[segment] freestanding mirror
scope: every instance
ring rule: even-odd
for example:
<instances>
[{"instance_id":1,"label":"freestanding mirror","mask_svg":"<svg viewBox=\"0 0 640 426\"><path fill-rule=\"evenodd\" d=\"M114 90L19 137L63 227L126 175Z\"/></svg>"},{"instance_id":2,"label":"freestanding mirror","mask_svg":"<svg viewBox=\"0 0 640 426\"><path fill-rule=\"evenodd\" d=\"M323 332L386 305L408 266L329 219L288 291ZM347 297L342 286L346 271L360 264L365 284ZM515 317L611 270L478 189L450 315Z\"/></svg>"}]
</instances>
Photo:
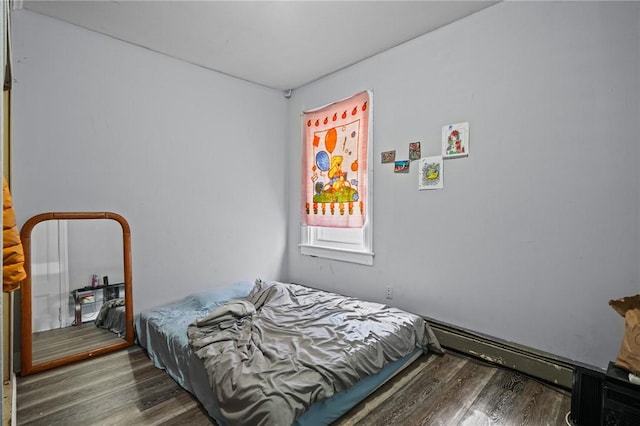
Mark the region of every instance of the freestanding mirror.
<instances>
[{"instance_id":1,"label":"freestanding mirror","mask_svg":"<svg viewBox=\"0 0 640 426\"><path fill-rule=\"evenodd\" d=\"M27 276L21 287L21 375L28 375L131 346L134 342L130 229L126 220L118 214L109 212L54 212L35 215L22 226L21 237L24 251Z\"/></svg>"}]
</instances>

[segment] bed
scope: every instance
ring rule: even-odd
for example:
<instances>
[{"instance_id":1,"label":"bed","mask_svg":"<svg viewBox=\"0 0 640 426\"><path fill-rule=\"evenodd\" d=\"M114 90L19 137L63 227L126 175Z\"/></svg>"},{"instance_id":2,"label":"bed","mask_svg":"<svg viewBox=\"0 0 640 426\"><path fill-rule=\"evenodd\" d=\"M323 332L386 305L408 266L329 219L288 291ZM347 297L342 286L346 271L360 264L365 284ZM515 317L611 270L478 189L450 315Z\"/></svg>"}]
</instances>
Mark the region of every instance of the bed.
<instances>
[{"instance_id":1,"label":"bed","mask_svg":"<svg viewBox=\"0 0 640 426\"><path fill-rule=\"evenodd\" d=\"M97 315L95 321L96 326L110 331L117 334L120 338L125 335L125 303L124 298L116 298L104 302Z\"/></svg>"},{"instance_id":2,"label":"bed","mask_svg":"<svg viewBox=\"0 0 640 426\"><path fill-rule=\"evenodd\" d=\"M142 312L135 317L136 342L145 349L155 366L164 370L183 387L196 396L210 416L220 425L319 425L333 422L425 352L443 352L428 324L420 317L385 305L368 302L296 284L257 280L253 282L240 282L192 294L181 300Z\"/></svg>"}]
</instances>

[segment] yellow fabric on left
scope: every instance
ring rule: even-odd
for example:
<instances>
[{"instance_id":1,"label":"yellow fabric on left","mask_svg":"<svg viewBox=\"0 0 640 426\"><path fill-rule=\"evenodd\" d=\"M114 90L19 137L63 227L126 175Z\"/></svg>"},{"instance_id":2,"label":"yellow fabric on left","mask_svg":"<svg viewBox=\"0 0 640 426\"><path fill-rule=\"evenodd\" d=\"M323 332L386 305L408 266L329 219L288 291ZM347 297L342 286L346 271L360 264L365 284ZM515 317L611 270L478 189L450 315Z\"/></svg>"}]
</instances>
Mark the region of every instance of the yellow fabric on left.
<instances>
[{"instance_id":1,"label":"yellow fabric on left","mask_svg":"<svg viewBox=\"0 0 640 426\"><path fill-rule=\"evenodd\" d=\"M24 253L19 233L17 227L16 218L13 206L12 199L6 179L3 176L3 292L12 292L20 288L20 284L27 276L24 267Z\"/></svg>"}]
</instances>

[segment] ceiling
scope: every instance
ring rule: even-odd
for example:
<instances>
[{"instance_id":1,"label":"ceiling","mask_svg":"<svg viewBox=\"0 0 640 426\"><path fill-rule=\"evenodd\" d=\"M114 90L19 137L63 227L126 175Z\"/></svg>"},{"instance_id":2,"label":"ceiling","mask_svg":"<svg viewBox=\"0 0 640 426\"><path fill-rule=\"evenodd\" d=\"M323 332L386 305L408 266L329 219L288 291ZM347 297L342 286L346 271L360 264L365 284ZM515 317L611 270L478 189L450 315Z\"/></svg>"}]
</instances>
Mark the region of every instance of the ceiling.
<instances>
[{"instance_id":1,"label":"ceiling","mask_svg":"<svg viewBox=\"0 0 640 426\"><path fill-rule=\"evenodd\" d=\"M282 90L294 89L495 4L496 1L224 1L130 1L57 1L53 0L33 1L25 0L16 6L64 21L213 70L264 86Z\"/></svg>"}]
</instances>

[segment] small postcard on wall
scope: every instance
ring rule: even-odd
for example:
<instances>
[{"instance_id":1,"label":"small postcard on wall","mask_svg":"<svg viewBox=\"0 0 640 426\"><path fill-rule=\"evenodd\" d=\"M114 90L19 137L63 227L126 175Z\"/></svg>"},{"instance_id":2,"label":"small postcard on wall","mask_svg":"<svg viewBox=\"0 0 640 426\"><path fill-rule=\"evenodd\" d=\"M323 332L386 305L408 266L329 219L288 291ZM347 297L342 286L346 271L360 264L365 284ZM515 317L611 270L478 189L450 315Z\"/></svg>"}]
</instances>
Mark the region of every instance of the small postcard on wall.
<instances>
[{"instance_id":1,"label":"small postcard on wall","mask_svg":"<svg viewBox=\"0 0 640 426\"><path fill-rule=\"evenodd\" d=\"M410 161L408 160L404 160L400 161L395 161L394 170L395 173L408 173L409 169Z\"/></svg>"},{"instance_id":2,"label":"small postcard on wall","mask_svg":"<svg viewBox=\"0 0 640 426\"><path fill-rule=\"evenodd\" d=\"M419 190L436 189L443 189L443 156L432 156L420 159L418 175L419 175Z\"/></svg>"},{"instance_id":3,"label":"small postcard on wall","mask_svg":"<svg viewBox=\"0 0 640 426\"><path fill-rule=\"evenodd\" d=\"M449 158L464 157L469 155L469 124L468 122L446 125L442 129L442 154L444 158Z\"/></svg>"},{"instance_id":4,"label":"small postcard on wall","mask_svg":"<svg viewBox=\"0 0 640 426\"><path fill-rule=\"evenodd\" d=\"M395 150L391 150L393 151L386 151L381 153L381 162L384 163L393 163L395 160Z\"/></svg>"},{"instance_id":5,"label":"small postcard on wall","mask_svg":"<svg viewBox=\"0 0 640 426\"><path fill-rule=\"evenodd\" d=\"M421 158L421 151L420 142L411 142L413 143L409 143L409 160L414 161L412 160L417 160Z\"/></svg>"}]
</instances>

